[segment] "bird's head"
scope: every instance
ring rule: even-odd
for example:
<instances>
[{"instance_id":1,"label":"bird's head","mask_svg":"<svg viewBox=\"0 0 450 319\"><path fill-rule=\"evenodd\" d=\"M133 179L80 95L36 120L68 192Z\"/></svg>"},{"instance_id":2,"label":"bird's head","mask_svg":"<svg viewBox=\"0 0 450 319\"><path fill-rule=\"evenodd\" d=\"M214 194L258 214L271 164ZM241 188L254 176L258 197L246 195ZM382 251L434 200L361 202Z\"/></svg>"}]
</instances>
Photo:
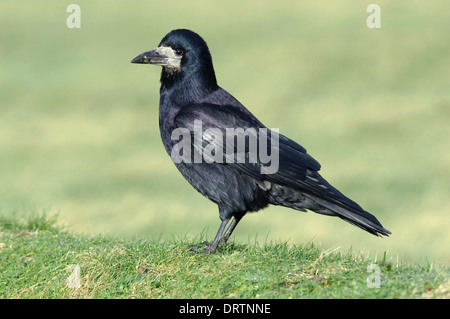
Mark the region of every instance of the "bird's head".
<instances>
[{"instance_id":1,"label":"bird's head","mask_svg":"<svg viewBox=\"0 0 450 319\"><path fill-rule=\"evenodd\" d=\"M163 67L161 81L171 81L192 76L198 79L204 79L210 84L217 85L211 57L208 47L205 41L196 33L186 29L177 29L168 33L161 41L156 49L142 53L131 61L131 63L148 64L159 65Z\"/></svg>"}]
</instances>

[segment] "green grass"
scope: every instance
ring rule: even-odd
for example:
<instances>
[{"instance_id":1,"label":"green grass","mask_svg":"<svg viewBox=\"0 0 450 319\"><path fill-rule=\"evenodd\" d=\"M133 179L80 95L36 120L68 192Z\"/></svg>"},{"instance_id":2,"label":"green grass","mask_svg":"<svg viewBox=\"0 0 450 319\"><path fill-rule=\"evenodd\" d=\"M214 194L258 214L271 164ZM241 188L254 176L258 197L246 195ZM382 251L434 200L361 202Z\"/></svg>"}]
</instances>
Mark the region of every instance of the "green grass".
<instances>
[{"instance_id":1,"label":"green grass","mask_svg":"<svg viewBox=\"0 0 450 319\"><path fill-rule=\"evenodd\" d=\"M91 236L72 233L63 230L55 225L55 219L50 219L40 214L31 219L3 218L0 222L0 298L450 298L449 269L431 264L406 264L385 254L380 261L368 255L353 251L342 253L321 249L312 243L296 246L285 243L267 243L263 244L234 242L221 248L219 253L212 255L198 255L188 252L187 246L197 241L179 239L152 241L139 239L125 240L102 235ZM368 271L369 264L376 264L380 271L380 287L368 288L367 279L373 273ZM73 273L75 264L79 267L79 286L68 285L68 279Z\"/></svg>"}]
</instances>

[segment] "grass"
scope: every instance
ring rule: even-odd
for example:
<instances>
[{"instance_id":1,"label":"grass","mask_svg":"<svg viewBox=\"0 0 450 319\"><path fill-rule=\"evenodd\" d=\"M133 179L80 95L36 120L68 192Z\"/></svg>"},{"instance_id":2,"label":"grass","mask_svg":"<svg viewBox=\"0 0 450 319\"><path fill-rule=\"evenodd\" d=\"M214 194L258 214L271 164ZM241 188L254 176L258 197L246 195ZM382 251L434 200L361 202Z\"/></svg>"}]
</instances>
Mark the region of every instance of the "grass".
<instances>
[{"instance_id":1,"label":"grass","mask_svg":"<svg viewBox=\"0 0 450 319\"><path fill-rule=\"evenodd\" d=\"M298 246L281 243L267 243L263 244L234 242L222 248L216 255L198 255L188 252L187 246L205 238L198 238L193 241L177 238L170 240L151 241L142 239L124 240L102 235L91 236L72 233L63 230L55 225L55 219L50 219L44 215L36 215L32 219L2 218L0 225L0 298L209 298L435 298L450 298L449 269L431 264L405 264L385 254L381 260L376 260L371 256L353 251L343 253L321 249L312 243ZM370 264L378 265L380 276L380 287L369 288L367 283L368 277L375 273L367 271ZM68 284L68 278L74 274L75 265L79 267L79 286Z\"/></svg>"}]
</instances>

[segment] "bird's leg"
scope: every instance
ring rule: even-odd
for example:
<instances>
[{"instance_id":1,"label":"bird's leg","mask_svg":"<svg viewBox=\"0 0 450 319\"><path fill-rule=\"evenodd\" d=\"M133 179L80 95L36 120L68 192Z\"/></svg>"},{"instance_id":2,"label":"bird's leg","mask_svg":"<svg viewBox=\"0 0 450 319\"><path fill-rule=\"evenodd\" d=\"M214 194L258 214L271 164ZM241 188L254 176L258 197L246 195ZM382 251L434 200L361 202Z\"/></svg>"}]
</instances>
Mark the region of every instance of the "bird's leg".
<instances>
[{"instance_id":1,"label":"bird's leg","mask_svg":"<svg viewBox=\"0 0 450 319\"><path fill-rule=\"evenodd\" d=\"M214 253L217 249L220 242L221 243L224 236L223 234L225 230L225 228L228 223L230 219L229 218L223 220L215 237L206 254Z\"/></svg>"},{"instance_id":2,"label":"bird's leg","mask_svg":"<svg viewBox=\"0 0 450 319\"><path fill-rule=\"evenodd\" d=\"M193 252L198 253L209 254L213 253L217 250L219 243L221 243L224 236L223 234L228 223L230 219L231 218L227 218L227 219L222 220L218 231L212 243L210 243L212 244L204 243L197 245L190 246L190 251ZM200 252L194 249L200 246L204 246L204 244L206 244L207 248ZM231 228L231 224L230 227L228 228Z\"/></svg>"},{"instance_id":3,"label":"bird's leg","mask_svg":"<svg viewBox=\"0 0 450 319\"><path fill-rule=\"evenodd\" d=\"M225 232L222 238L221 239L221 243L226 243L237 225L241 219L243 217L237 217L235 216L231 222L228 228Z\"/></svg>"}]
</instances>

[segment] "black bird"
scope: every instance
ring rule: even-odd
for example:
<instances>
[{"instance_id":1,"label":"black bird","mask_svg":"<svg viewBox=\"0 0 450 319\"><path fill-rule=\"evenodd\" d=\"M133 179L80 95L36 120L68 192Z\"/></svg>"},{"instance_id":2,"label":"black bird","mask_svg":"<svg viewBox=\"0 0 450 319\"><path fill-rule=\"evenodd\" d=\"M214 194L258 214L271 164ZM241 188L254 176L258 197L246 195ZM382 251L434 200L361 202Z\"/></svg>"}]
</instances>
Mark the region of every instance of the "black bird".
<instances>
[{"instance_id":1,"label":"black bird","mask_svg":"<svg viewBox=\"0 0 450 319\"><path fill-rule=\"evenodd\" d=\"M270 204L288 207L301 211L310 210L320 214L338 217L376 236L391 234L377 219L328 183L318 172L321 166L303 147L290 139L266 128L254 115L229 93L218 86L209 50L206 43L198 34L186 29L178 29L170 32L162 39L157 49L143 53L132 60L133 63L162 65L159 112L160 135L166 150L185 179L199 192L218 205L221 224L212 244L208 244L202 253L212 253L217 250L219 243L226 243L238 223L247 212L254 212L264 208ZM237 147L240 134L236 134L230 148L220 137L221 132L225 136L228 128L240 128L244 130L245 146L243 150ZM268 166L257 151L249 144L256 141L257 150L268 144L268 153L278 155L275 170L264 171ZM189 145L189 149L185 148L182 155L174 147L179 147L182 140ZM195 121L201 124L200 135L196 133ZM188 133L182 137L174 138L173 132ZM278 138L278 143L271 143L271 137ZM200 154L201 161L194 160ZM211 132L215 133L214 138L211 137ZM267 132L265 136L261 132Z\"/></svg>"}]
</instances>

